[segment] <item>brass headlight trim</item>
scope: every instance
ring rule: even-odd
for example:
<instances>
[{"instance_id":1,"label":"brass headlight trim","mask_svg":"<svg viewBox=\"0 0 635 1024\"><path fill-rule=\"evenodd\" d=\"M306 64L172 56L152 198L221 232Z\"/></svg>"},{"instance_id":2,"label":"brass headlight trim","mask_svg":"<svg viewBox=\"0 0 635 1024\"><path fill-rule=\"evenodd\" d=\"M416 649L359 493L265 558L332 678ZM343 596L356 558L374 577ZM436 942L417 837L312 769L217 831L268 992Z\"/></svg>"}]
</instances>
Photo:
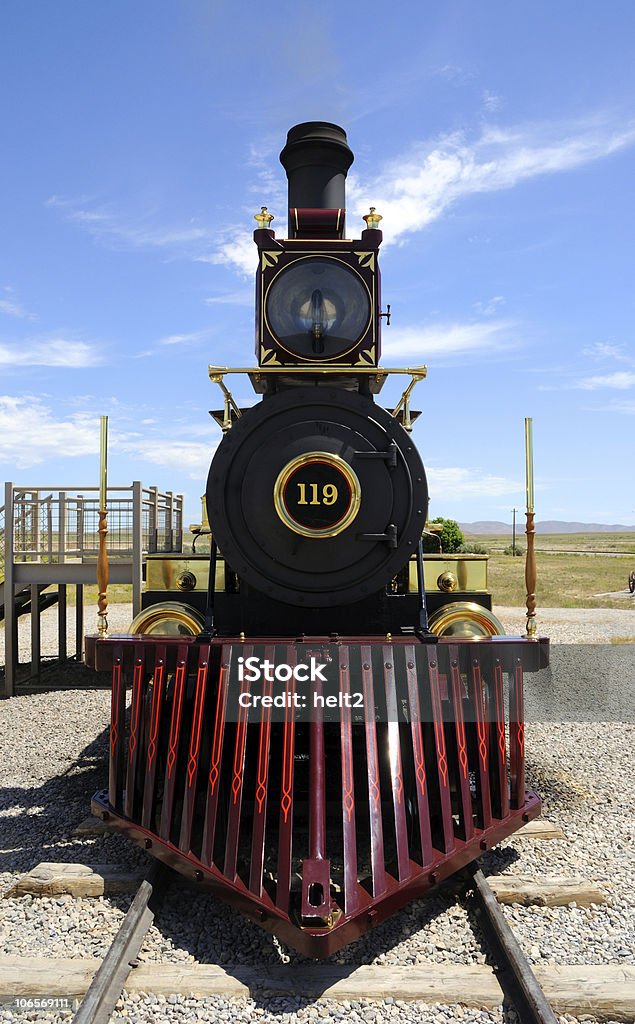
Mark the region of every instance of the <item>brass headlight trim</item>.
<instances>
[{"instance_id":1,"label":"brass headlight trim","mask_svg":"<svg viewBox=\"0 0 635 1024\"><path fill-rule=\"evenodd\" d=\"M203 617L197 610L186 605L175 602L160 602L140 612L133 620L128 631L133 634L176 636L196 636L203 630Z\"/></svg>"},{"instance_id":2,"label":"brass headlight trim","mask_svg":"<svg viewBox=\"0 0 635 1024\"><path fill-rule=\"evenodd\" d=\"M316 451L294 458L280 472L274 485L274 503L277 515L286 526L300 535L309 538L332 538L344 531L355 519L361 504L361 486L356 473L346 461L336 454L320 451ZM314 463L329 465L340 473L346 481L350 490L350 502L343 516L335 523L323 528L312 528L299 523L289 512L284 501L284 491L291 476L300 468Z\"/></svg>"},{"instance_id":3,"label":"brass headlight trim","mask_svg":"<svg viewBox=\"0 0 635 1024\"><path fill-rule=\"evenodd\" d=\"M436 636L503 636L506 632L502 624L494 614L486 608L473 602L456 602L442 606L432 615L429 621L429 628Z\"/></svg>"}]
</instances>

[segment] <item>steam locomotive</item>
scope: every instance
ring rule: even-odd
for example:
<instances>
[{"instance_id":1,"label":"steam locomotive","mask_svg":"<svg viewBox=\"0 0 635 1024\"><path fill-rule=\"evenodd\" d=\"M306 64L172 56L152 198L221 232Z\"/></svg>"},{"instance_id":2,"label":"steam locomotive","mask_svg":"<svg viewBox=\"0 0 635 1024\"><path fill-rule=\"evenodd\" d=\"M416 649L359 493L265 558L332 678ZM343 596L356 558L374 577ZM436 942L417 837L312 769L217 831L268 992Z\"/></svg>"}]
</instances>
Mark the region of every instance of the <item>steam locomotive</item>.
<instances>
[{"instance_id":1,"label":"steam locomotive","mask_svg":"<svg viewBox=\"0 0 635 1024\"><path fill-rule=\"evenodd\" d=\"M210 367L210 378L222 388L225 407L214 414L224 433L209 470L203 531L211 529L210 555L150 557L142 611L126 636L86 639L88 663L112 673L109 788L93 797L93 813L308 956L327 956L423 893L539 813L539 798L524 787L523 673L545 665L549 650L545 639L507 637L493 614L481 557L422 554L429 497L424 467L412 439L411 392L426 367L387 369L380 364L382 312L379 269L380 217L372 207L358 239L345 237L345 178L354 157L340 126L311 121L290 129L281 157L289 182L289 238L277 239L266 206L256 217L256 361L254 368ZM240 410L225 380L233 372L247 373L260 402ZM395 409L384 409L376 399L391 372L410 378ZM132 688L130 712L126 715L126 686Z\"/></svg>"}]
</instances>

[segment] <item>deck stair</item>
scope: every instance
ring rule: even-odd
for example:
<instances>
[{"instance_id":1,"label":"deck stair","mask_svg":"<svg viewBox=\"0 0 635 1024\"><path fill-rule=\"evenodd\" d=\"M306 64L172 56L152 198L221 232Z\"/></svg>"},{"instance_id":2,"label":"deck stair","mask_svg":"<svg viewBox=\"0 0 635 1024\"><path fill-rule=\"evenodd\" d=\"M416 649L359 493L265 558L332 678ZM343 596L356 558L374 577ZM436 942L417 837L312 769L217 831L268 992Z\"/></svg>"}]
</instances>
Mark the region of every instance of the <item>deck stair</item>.
<instances>
[{"instance_id":1,"label":"deck stair","mask_svg":"<svg viewBox=\"0 0 635 1024\"><path fill-rule=\"evenodd\" d=\"M18 617L31 612L32 608L32 599L31 586L19 586L14 595L14 614ZM46 590L46 585L37 585L38 593L38 606L40 613L57 602L59 597L58 592ZM4 580L0 584L0 621L3 621L5 616L5 606Z\"/></svg>"}]
</instances>

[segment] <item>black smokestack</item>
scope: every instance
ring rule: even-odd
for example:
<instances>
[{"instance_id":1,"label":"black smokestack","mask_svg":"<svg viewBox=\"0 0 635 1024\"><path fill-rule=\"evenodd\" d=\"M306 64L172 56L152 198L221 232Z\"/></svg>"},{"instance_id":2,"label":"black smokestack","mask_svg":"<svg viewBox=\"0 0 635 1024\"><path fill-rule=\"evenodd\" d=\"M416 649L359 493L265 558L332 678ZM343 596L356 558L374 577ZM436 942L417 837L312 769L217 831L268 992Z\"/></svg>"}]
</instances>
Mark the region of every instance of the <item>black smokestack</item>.
<instances>
[{"instance_id":1,"label":"black smokestack","mask_svg":"<svg viewBox=\"0 0 635 1024\"><path fill-rule=\"evenodd\" d=\"M346 132L339 126L327 122L313 121L297 125L289 130L286 145L279 156L288 176L288 204L290 209L344 209L346 204L345 195L345 181L348 169L355 158L347 143Z\"/></svg>"}]
</instances>

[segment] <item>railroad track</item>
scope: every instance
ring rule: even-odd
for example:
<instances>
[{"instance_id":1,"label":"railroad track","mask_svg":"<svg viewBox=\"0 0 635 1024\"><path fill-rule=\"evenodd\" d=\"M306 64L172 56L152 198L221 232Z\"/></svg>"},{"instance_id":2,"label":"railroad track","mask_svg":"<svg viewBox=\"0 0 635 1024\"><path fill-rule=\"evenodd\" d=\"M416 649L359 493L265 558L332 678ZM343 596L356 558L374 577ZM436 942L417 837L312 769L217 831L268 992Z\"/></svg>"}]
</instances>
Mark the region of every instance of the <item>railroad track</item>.
<instances>
[{"instance_id":1,"label":"railroad track","mask_svg":"<svg viewBox=\"0 0 635 1024\"><path fill-rule=\"evenodd\" d=\"M154 919L167 878L167 872L160 865L154 865L140 886L125 918L73 1019L74 1024L107 1024L125 987L128 976L134 968L146 934ZM495 948L500 971L498 978L507 999L516 1009L520 1020L525 1024L557 1024L556 1016L529 963L505 919L495 895L480 869L471 865L468 869L473 894L478 904L478 917L490 947Z\"/></svg>"},{"instance_id":2,"label":"railroad track","mask_svg":"<svg viewBox=\"0 0 635 1024\"><path fill-rule=\"evenodd\" d=\"M77 1024L107 1024L124 990L158 994L245 997L252 995L296 995L333 1000L387 998L450 1004L459 1002L483 1009L494 1009L503 1002L515 1008L522 1024L555 1024L556 1013L589 1014L605 1019L631 1021L635 1018L635 970L621 967L541 967L534 973L503 914L499 901L561 905L571 901L591 903L605 898L597 888L567 880L531 884L515 876L494 876L487 881L477 864L467 868L462 879L452 885L465 887L466 899L486 939L487 951L497 967L455 964L425 964L402 967L364 966L354 970L335 964L280 965L260 967L153 963L139 964L137 958L171 875L157 863L140 882L139 873L104 867L101 875L85 866L49 864L30 872L15 886L15 892L48 895L66 892L78 897L137 889L132 904L103 961L6 958L0 969L0 1002L6 991L69 993L83 999L74 1019ZM542 825L549 836L548 822Z\"/></svg>"},{"instance_id":3,"label":"railroad track","mask_svg":"<svg viewBox=\"0 0 635 1024\"><path fill-rule=\"evenodd\" d=\"M557 1018L547 997L503 914L500 904L477 863L471 863L466 870L472 881L472 892L477 904L477 917L489 945L494 950L500 969L498 979L508 1000L516 1010L520 1021L524 1024L557 1024Z\"/></svg>"},{"instance_id":4,"label":"railroad track","mask_svg":"<svg viewBox=\"0 0 635 1024\"><path fill-rule=\"evenodd\" d=\"M125 987L128 976L135 965L146 934L154 919L167 874L161 866L155 864L141 884L125 918L73 1019L73 1024L107 1024ZM472 882L468 884L478 905L478 918L489 944L495 951L500 970L498 979L508 1002L516 1009L519 1019L525 1024L557 1024L557 1019L547 997L505 918L495 895L480 868L470 865L467 872Z\"/></svg>"},{"instance_id":5,"label":"railroad track","mask_svg":"<svg viewBox=\"0 0 635 1024\"><path fill-rule=\"evenodd\" d=\"M146 935L154 920L164 894L169 872L163 865L156 863L150 867L147 875L143 880L122 923L90 985L73 1019L73 1024L108 1024L118 1001L123 993L128 976L135 965Z\"/></svg>"}]
</instances>

